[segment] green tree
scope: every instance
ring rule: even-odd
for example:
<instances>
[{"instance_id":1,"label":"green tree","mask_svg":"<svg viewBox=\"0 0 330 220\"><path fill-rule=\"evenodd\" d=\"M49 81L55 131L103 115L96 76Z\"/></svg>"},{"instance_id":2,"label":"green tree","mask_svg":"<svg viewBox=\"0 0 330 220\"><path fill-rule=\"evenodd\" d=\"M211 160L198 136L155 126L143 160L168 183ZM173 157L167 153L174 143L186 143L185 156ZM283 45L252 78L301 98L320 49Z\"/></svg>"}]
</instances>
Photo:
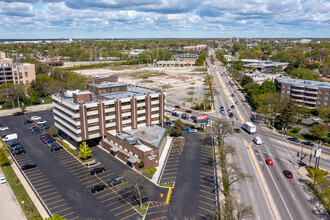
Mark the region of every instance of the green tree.
<instances>
[{"instance_id":1,"label":"green tree","mask_svg":"<svg viewBox=\"0 0 330 220\"><path fill-rule=\"evenodd\" d=\"M204 61L206 60L206 56L204 54L200 54L195 62L195 65L200 66L204 65Z\"/></svg>"},{"instance_id":2,"label":"green tree","mask_svg":"<svg viewBox=\"0 0 330 220\"><path fill-rule=\"evenodd\" d=\"M244 62L240 60L239 60L235 62L235 66L236 70L243 70L244 68Z\"/></svg>"},{"instance_id":3,"label":"green tree","mask_svg":"<svg viewBox=\"0 0 330 220\"><path fill-rule=\"evenodd\" d=\"M20 107L23 112L26 108L26 106L25 105L21 105Z\"/></svg>"},{"instance_id":4,"label":"green tree","mask_svg":"<svg viewBox=\"0 0 330 220\"><path fill-rule=\"evenodd\" d=\"M244 75L243 79L242 77L241 86L243 86L243 88L246 84L253 83L254 82L252 77L245 75Z\"/></svg>"},{"instance_id":5,"label":"green tree","mask_svg":"<svg viewBox=\"0 0 330 220\"><path fill-rule=\"evenodd\" d=\"M184 127L184 126L183 122L179 119L178 119L173 127L172 126L171 133L169 133L173 136L177 137L181 135L183 131Z\"/></svg>"},{"instance_id":6,"label":"green tree","mask_svg":"<svg viewBox=\"0 0 330 220\"><path fill-rule=\"evenodd\" d=\"M262 93L264 94L271 93L275 93L276 91L276 83L272 81L267 80L265 81L261 84L261 88L260 88Z\"/></svg>"},{"instance_id":7,"label":"green tree","mask_svg":"<svg viewBox=\"0 0 330 220\"><path fill-rule=\"evenodd\" d=\"M320 75L317 73L311 70L307 69L303 68L305 69L295 69L290 73L290 77L293 78L303 79L308 80L316 80L316 81L320 79Z\"/></svg>"},{"instance_id":8,"label":"green tree","mask_svg":"<svg viewBox=\"0 0 330 220\"><path fill-rule=\"evenodd\" d=\"M319 144L322 138L323 137L327 136L328 132L328 126L324 124L318 124L314 125L310 130L310 135L319 140Z\"/></svg>"},{"instance_id":9,"label":"green tree","mask_svg":"<svg viewBox=\"0 0 330 220\"><path fill-rule=\"evenodd\" d=\"M58 132L55 126L53 125L52 124L49 128L49 132L53 137L57 135L58 133Z\"/></svg>"},{"instance_id":10,"label":"green tree","mask_svg":"<svg viewBox=\"0 0 330 220\"><path fill-rule=\"evenodd\" d=\"M282 124L284 128L286 128L290 125L293 125L295 123L296 109L296 105L292 99L291 98L287 104L286 102L286 104L280 113L279 118L279 119Z\"/></svg>"},{"instance_id":11,"label":"green tree","mask_svg":"<svg viewBox=\"0 0 330 220\"><path fill-rule=\"evenodd\" d=\"M321 64L317 62L315 62L313 63L314 69L320 69L321 68Z\"/></svg>"},{"instance_id":12,"label":"green tree","mask_svg":"<svg viewBox=\"0 0 330 220\"><path fill-rule=\"evenodd\" d=\"M41 102L40 99L35 91L34 93L33 91L31 98L31 103L35 105L38 104L42 103Z\"/></svg>"},{"instance_id":13,"label":"green tree","mask_svg":"<svg viewBox=\"0 0 330 220\"><path fill-rule=\"evenodd\" d=\"M6 166L10 165L10 161L8 157L7 153L4 147L1 147L0 150L0 165L2 166Z\"/></svg>"},{"instance_id":14,"label":"green tree","mask_svg":"<svg viewBox=\"0 0 330 220\"><path fill-rule=\"evenodd\" d=\"M286 54L288 53L283 52L279 52L275 54L272 58L273 61L284 62L289 63L290 61L290 55Z\"/></svg>"},{"instance_id":15,"label":"green tree","mask_svg":"<svg viewBox=\"0 0 330 220\"><path fill-rule=\"evenodd\" d=\"M67 220L67 219L57 214L55 214L51 217L47 218L44 219L47 220Z\"/></svg>"},{"instance_id":16,"label":"green tree","mask_svg":"<svg viewBox=\"0 0 330 220\"><path fill-rule=\"evenodd\" d=\"M82 144L80 144L79 151L79 155L81 159L85 160L90 157L90 156L92 152L92 151L88 146L86 143L87 142L82 142Z\"/></svg>"}]
</instances>

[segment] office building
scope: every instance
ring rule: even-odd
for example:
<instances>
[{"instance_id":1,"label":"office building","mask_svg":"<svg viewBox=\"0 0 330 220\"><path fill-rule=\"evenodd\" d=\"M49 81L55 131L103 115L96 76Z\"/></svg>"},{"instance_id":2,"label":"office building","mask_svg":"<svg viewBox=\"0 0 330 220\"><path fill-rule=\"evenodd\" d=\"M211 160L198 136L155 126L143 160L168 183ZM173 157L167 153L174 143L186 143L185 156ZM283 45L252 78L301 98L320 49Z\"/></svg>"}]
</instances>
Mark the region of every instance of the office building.
<instances>
[{"instance_id":1,"label":"office building","mask_svg":"<svg viewBox=\"0 0 330 220\"><path fill-rule=\"evenodd\" d=\"M0 62L0 84L4 83L8 83L11 82L17 84L21 83L22 84L28 84L33 80L35 80L36 76L35 70L35 66L34 64L24 63L13 63L12 59L8 58L5 57L5 53L1 52L0 53L0 57L1 55Z\"/></svg>"},{"instance_id":2,"label":"office building","mask_svg":"<svg viewBox=\"0 0 330 220\"><path fill-rule=\"evenodd\" d=\"M308 108L312 109L323 108L330 108L330 103L329 99L330 95L330 83L298 79L286 78L276 78L275 81L277 87L277 91L284 95L290 96L293 100L297 102L298 106L302 106L303 105Z\"/></svg>"}]
</instances>

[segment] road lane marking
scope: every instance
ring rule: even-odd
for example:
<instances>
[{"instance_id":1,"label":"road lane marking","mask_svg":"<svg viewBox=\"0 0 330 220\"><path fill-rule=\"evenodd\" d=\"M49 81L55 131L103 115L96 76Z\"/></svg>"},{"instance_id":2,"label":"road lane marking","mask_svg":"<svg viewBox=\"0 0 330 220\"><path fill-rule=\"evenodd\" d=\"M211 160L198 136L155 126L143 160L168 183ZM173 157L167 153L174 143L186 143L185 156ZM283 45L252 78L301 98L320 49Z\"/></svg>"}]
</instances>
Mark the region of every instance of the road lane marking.
<instances>
[{"instance_id":1,"label":"road lane marking","mask_svg":"<svg viewBox=\"0 0 330 220\"><path fill-rule=\"evenodd\" d=\"M169 202L171 194L172 188L169 188L168 190L167 199L166 197L166 202L164 203L169 204Z\"/></svg>"},{"instance_id":2,"label":"road lane marking","mask_svg":"<svg viewBox=\"0 0 330 220\"><path fill-rule=\"evenodd\" d=\"M292 191L291 194L294 200L296 200L295 196L292 194Z\"/></svg>"},{"instance_id":3,"label":"road lane marking","mask_svg":"<svg viewBox=\"0 0 330 220\"><path fill-rule=\"evenodd\" d=\"M252 189L251 191L250 189L250 193L253 198L253 196Z\"/></svg>"}]
</instances>

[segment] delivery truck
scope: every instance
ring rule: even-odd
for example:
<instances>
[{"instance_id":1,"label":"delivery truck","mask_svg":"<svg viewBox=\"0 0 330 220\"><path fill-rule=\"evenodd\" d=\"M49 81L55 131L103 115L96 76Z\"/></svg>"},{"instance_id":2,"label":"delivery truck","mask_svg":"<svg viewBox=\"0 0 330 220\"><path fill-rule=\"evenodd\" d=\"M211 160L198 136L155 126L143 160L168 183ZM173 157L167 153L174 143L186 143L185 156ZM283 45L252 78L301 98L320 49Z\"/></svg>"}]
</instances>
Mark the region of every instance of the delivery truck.
<instances>
[{"instance_id":1,"label":"delivery truck","mask_svg":"<svg viewBox=\"0 0 330 220\"><path fill-rule=\"evenodd\" d=\"M17 133L12 133L14 134L9 134L4 137L3 141L8 142L8 141L17 140L18 138L18 137Z\"/></svg>"},{"instance_id":2,"label":"delivery truck","mask_svg":"<svg viewBox=\"0 0 330 220\"><path fill-rule=\"evenodd\" d=\"M245 122L241 128L251 134L254 133L256 133L256 126L250 122Z\"/></svg>"},{"instance_id":3,"label":"delivery truck","mask_svg":"<svg viewBox=\"0 0 330 220\"><path fill-rule=\"evenodd\" d=\"M173 112L175 112L175 107L167 105L165 106L165 110L172 113Z\"/></svg>"}]
</instances>

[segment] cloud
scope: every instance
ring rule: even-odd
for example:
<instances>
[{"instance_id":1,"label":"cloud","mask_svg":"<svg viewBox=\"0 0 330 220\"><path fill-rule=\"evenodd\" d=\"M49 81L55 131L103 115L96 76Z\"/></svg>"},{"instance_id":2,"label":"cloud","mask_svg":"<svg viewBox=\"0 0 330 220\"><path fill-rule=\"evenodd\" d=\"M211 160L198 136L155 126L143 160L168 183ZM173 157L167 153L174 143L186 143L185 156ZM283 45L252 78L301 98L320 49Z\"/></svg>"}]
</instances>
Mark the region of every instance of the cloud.
<instances>
[{"instance_id":1,"label":"cloud","mask_svg":"<svg viewBox=\"0 0 330 220\"><path fill-rule=\"evenodd\" d=\"M0 15L14 16L25 17L31 17L35 15L36 11L30 4L21 2L15 2L11 3L1 2L0 0Z\"/></svg>"}]
</instances>

